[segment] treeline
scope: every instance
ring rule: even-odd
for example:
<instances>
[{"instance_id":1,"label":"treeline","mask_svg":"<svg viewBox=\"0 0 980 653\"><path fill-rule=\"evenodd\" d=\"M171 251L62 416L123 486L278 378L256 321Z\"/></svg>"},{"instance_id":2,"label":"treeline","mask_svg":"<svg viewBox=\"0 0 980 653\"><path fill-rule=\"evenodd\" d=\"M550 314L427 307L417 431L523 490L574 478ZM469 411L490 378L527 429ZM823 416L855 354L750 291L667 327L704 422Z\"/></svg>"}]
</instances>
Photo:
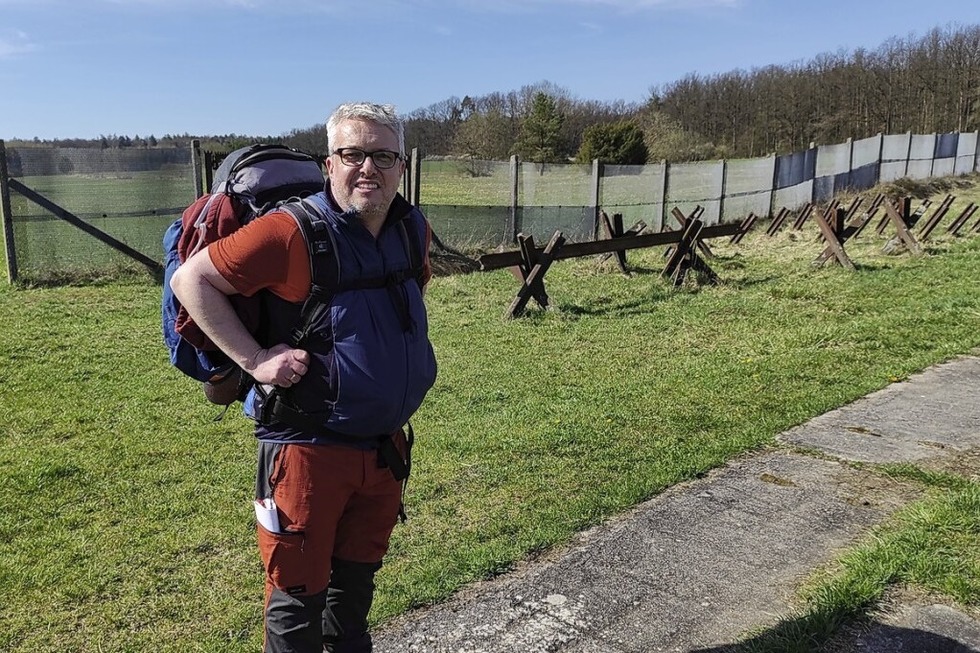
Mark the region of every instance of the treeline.
<instances>
[{"instance_id":1,"label":"treeline","mask_svg":"<svg viewBox=\"0 0 980 653\"><path fill-rule=\"evenodd\" d=\"M406 148L419 148L424 156L451 156L474 160L505 160L515 153L530 161L549 162L602 160L613 164L753 157L804 150L812 143L833 144L877 134L969 132L980 128L980 25L938 27L920 37L892 38L877 48L822 54L809 61L703 76L696 73L652 89L645 103L599 102L574 98L567 90L546 81L506 93L497 92L477 97L452 97L406 115ZM329 151L324 124L274 137L232 135L199 137L204 148L223 152L254 142L281 142L321 156ZM114 148L187 146L194 137L186 135L128 139L114 134L92 141L64 140L47 143L61 146Z\"/></svg>"},{"instance_id":2,"label":"treeline","mask_svg":"<svg viewBox=\"0 0 980 653\"><path fill-rule=\"evenodd\" d=\"M158 138L153 135L142 137L138 135L133 136L110 134L94 139L72 138L43 140L36 137L30 140L11 139L5 142L8 147L27 147L36 146L71 148L97 148L103 150L133 150L153 148L189 148L193 140L199 140L203 149L218 151L228 151L258 142L283 142L284 136L247 136L234 134L211 136L194 136L186 133L181 135L166 134Z\"/></svg>"},{"instance_id":3,"label":"treeline","mask_svg":"<svg viewBox=\"0 0 980 653\"><path fill-rule=\"evenodd\" d=\"M883 134L967 132L980 128L980 26L936 28L920 38L893 38L874 50L859 50L820 55L811 61L784 66L771 66L749 72L737 71L706 77L692 74L654 91L644 111L666 115L717 157L751 157L773 152L784 153L804 149L812 142L828 144Z\"/></svg>"},{"instance_id":4,"label":"treeline","mask_svg":"<svg viewBox=\"0 0 980 653\"><path fill-rule=\"evenodd\" d=\"M561 90L543 85L504 95L499 93L479 98L450 99L409 115L411 141L429 155L465 155L500 160L520 150L521 126L533 115L533 98L542 91L552 96L565 121L554 142L561 156L588 160L583 149L603 147L602 139L589 141L590 128L629 123L641 130L648 160L668 159L672 161L752 157L803 150L812 142L830 144L877 134L966 132L980 129L980 25L936 28L919 38L893 38L876 49L818 55L812 61L704 76L694 73L650 91L652 96L641 106L577 101Z\"/></svg>"}]
</instances>

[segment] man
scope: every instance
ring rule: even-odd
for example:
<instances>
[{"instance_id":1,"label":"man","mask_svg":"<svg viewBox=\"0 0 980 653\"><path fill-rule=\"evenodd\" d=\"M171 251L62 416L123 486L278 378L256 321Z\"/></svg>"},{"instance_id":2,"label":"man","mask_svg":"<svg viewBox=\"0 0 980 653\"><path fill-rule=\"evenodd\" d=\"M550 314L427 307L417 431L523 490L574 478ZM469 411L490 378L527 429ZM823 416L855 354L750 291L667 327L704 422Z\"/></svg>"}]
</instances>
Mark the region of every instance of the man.
<instances>
[{"instance_id":1,"label":"man","mask_svg":"<svg viewBox=\"0 0 980 653\"><path fill-rule=\"evenodd\" d=\"M174 274L171 284L176 296L205 333L258 384L245 404L255 419L259 445L256 502L259 547L266 571L265 646L266 652L369 652L372 646L366 623L374 592L374 580L401 508L401 484L394 475L404 465L408 445L402 428L435 380L435 359L428 339L423 290L431 275L427 253L431 232L423 215L396 192L405 167L403 124L390 105L358 103L339 106L326 123L331 153L325 162L328 179L323 192L306 199L302 206L318 229L329 231L333 261L316 269L334 269L340 284L299 345L289 344L304 303L321 284L313 285L308 240L293 205L261 217L188 259ZM228 295L262 295L266 328L260 337L248 332L232 308ZM413 265L413 247L422 265Z\"/></svg>"}]
</instances>

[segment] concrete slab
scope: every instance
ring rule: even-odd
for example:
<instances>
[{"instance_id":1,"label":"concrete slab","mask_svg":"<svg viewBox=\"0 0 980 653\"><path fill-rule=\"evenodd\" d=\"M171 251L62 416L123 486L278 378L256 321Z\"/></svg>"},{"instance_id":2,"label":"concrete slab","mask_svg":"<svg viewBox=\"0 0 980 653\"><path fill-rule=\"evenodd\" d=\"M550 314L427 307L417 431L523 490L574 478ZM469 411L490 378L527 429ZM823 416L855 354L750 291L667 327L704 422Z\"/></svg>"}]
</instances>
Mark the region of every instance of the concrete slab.
<instances>
[{"instance_id":1,"label":"concrete slab","mask_svg":"<svg viewBox=\"0 0 980 653\"><path fill-rule=\"evenodd\" d=\"M377 649L389 652L470 653L567 651L605 653L676 651L736 641L746 630L771 624L786 616L799 579L850 544L872 524L879 522L905 501L912 489L895 483L886 489L878 478L836 462L776 451L734 462L706 478L672 488L625 517L580 535L577 542L556 558L490 582L474 585L443 605L404 616L376 633Z\"/></svg>"},{"instance_id":2,"label":"concrete slab","mask_svg":"<svg viewBox=\"0 0 980 653\"><path fill-rule=\"evenodd\" d=\"M443 604L403 615L374 632L376 650L388 653L542 653L559 651L573 653L727 652L737 642L790 616L800 580L850 547L875 524L918 495L911 486L850 467L845 461L886 462L918 461L953 455L969 466L980 462L972 453L980 449L980 358L966 357L928 370L783 434L783 443L825 453L840 460L777 449L735 461L699 480L678 485L616 520L581 534L566 549L495 580L469 586ZM919 607L841 641L841 652L910 651L964 653L975 649L976 619L939 606Z\"/></svg>"},{"instance_id":3,"label":"concrete slab","mask_svg":"<svg viewBox=\"0 0 980 653\"><path fill-rule=\"evenodd\" d=\"M980 357L965 357L926 370L909 378L906 382L894 384L843 407L818 417L781 435L779 439L789 444L818 450L842 459L873 463L913 462L951 455L980 446Z\"/></svg>"}]
</instances>

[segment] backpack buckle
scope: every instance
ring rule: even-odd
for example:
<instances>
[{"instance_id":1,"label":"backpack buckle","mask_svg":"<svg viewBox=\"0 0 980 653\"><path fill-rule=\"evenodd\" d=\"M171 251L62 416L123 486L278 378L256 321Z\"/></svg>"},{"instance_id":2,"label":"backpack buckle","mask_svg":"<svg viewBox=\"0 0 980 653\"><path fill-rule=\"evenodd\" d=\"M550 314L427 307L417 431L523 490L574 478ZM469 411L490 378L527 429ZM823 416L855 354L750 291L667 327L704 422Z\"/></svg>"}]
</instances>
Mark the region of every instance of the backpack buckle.
<instances>
[{"instance_id":1,"label":"backpack buckle","mask_svg":"<svg viewBox=\"0 0 980 653\"><path fill-rule=\"evenodd\" d=\"M270 390L266 390L266 386L259 384L255 384L254 388L255 394L255 399L253 403L253 419L258 423L266 426L272 424L275 408L280 399L278 388L274 386Z\"/></svg>"}]
</instances>

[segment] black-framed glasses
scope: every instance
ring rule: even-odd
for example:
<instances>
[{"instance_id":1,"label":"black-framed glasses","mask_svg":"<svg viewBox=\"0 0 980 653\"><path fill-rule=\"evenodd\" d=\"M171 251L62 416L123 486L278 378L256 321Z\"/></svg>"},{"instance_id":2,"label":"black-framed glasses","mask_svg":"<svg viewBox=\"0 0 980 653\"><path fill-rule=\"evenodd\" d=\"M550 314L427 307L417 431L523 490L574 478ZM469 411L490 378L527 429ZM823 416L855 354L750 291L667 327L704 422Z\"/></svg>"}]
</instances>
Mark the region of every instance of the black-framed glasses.
<instances>
[{"instance_id":1,"label":"black-framed glasses","mask_svg":"<svg viewBox=\"0 0 980 653\"><path fill-rule=\"evenodd\" d=\"M333 153L339 155L343 164L353 167L361 166L368 157L370 157L378 169L389 169L395 166L398 161L402 158L400 154L396 152L388 150L380 150L369 152L356 148L338 148Z\"/></svg>"}]
</instances>

